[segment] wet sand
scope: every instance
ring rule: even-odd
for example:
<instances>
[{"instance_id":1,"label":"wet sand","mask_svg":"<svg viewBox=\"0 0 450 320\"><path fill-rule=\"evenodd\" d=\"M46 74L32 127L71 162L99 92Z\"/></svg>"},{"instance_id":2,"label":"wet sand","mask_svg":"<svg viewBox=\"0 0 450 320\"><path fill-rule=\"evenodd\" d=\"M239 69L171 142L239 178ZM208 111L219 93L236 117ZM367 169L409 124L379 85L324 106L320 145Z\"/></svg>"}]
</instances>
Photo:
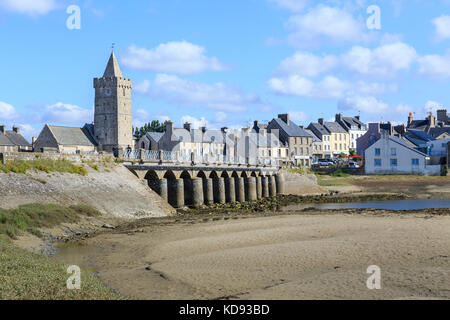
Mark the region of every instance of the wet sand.
<instances>
[{"instance_id":1,"label":"wet sand","mask_svg":"<svg viewBox=\"0 0 450 320\"><path fill-rule=\"evenodd\" d=\"M83 246L71 246L62 250L59 258L71 264L84 264L96 270L101 280L128 298L141 299L450 299L450 216L383 214L321 214L317 213L201 222L180 222L176 224L150 226L131 232L99 235L83 242ZM381 269L382 290L369 290L365 283L369 276L366 272L369 265L378 265Z\"/></svg>"}]
</instances>

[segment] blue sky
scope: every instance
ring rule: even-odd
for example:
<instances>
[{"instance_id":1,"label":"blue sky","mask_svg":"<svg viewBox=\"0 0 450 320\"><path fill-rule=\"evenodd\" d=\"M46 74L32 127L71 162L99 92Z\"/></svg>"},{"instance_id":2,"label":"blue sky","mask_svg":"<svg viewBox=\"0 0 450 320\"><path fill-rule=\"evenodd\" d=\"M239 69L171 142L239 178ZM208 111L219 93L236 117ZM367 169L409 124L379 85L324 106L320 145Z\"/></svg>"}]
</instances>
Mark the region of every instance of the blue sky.
<instances>
[{"instance_id":1,"label":"blue sky","mask_svg":"<svg viewBox=\"0 0 450 320\"><path fill-rule=\"evenodd\" d=\"M209 127L241 127L256 119L266 121L283 112L289 112L297 123L306 125L320 117L331 119L338 111L350 116L360 114L364 122L381 121L405 122L410 111L422 119L427 112L446 107L449 102L450 54L450 0L372 0L331 0L327 1L289 0L148 0L144 1L62 0L0 0L0 35L2 42L0 53L0 122L8 126L19 125L27 138L38 134L45 123L58 125L79 126L93 120L94 89L92 78L102 76L113 43L124 76L133 80L133 109L135 126L154 119L171 119L178 125L189 120L196 126L206 122ZM370 5L378 6L381 16L381 29L368 29L367 20L373 15L366 12ZM73 4L80 9L80 29L69 29L67 8Z\"/></svg>"}]
</instances>

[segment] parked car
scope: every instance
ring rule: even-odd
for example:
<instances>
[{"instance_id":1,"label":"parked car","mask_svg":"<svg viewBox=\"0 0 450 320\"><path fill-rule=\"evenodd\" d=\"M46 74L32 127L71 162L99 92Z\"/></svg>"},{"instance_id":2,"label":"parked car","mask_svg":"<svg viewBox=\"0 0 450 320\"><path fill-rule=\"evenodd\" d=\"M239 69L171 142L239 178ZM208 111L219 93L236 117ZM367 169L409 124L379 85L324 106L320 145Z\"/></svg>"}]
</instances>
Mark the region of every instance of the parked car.
<instances>
[{"instance_id":1,"label":"parked car","mask_svg":"<svg viewBox=\"0 0 450 320\"><path fill-rule=\"evenodd\" d=\"M334 164L333 160L329 159L319 159L320 160L318 162L319 166L323 167L327 167L333 164Z\"/></svg>"},{"instance_id":2,"label":"parked car","mask_svg":"<svg viewBox=\"0 0 450 320\"><path fill-rule=\"evenodd\" d=\"M352 168L360 168L360 165L356 163L349 163L349 166L347 167Z\"/></svg>"}]
</instances>

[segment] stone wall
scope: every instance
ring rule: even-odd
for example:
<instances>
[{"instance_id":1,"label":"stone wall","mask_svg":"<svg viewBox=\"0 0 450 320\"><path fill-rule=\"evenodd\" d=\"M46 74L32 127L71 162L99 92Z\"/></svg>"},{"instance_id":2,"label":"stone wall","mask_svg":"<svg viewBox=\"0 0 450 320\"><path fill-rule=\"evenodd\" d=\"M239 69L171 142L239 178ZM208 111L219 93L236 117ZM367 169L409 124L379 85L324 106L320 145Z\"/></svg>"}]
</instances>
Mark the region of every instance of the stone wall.
<instances>
[{"instance_id":1,"label":"stone wall","mask_svg":"<svg viewBox=\"0 0 450 320\"><path fill-rule=\"evenodd\" d=\"M112 154L88 154L90 153L82 154L62 154L54 152L43 153L23 152L4 152L2 153L4 161L8 161L19 160L29 161L39 159L50 159L54 160L65 159L79 165L83 161L97 161L101 162L107 158L112 158Z\"/></svg>"}]
</instances>

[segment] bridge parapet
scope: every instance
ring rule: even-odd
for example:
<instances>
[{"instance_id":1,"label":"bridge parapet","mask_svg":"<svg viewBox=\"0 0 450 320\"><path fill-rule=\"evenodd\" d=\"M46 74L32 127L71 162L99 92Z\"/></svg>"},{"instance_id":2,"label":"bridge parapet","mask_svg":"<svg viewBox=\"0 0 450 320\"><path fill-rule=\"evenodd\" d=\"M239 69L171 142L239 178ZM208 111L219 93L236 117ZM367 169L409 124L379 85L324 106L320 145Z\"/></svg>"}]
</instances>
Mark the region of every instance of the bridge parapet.
<instances>
[{"instance_id":1,"label":"bridge parapet","mask_svg":"<svg viewBox=\"0 0 450 320\"><path fill-rule=\"evenodd\" d=\"M231 157L227 155L204 155L193 153L188 155L177 152L158 150L148 150L141 149L137 150L125 150L120 158L124 162L138 162L142 164L148 163L165 165L178 164L190 165L195 166L199 165L230 166L236 166L240 167L244 166L251 167L253 166L258 167L279 167L284 159L263 157L258 158L242 157Z\"/></svg>"}]
</instances>

